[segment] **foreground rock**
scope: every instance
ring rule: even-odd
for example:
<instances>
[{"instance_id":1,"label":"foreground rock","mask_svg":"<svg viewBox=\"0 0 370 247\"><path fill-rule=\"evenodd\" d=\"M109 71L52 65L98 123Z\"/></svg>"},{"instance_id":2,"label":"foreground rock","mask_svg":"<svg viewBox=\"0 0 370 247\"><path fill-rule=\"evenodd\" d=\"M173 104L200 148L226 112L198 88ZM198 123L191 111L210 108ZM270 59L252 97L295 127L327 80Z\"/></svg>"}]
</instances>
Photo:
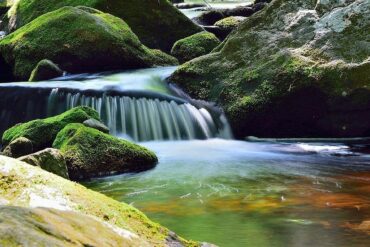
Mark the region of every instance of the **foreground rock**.
<instances>
[{"instance_id":1,"label":"foreground rock","mask_svg":"<svg viewBox=\"0 0 370 247\"><path fill-rule=\"evenodd\" d=\"M27 241L40 245L40 243L48 243L52 246L57 246L67 239L73 240L77 243L87 243L88 246L199 246L198 243L187 241L179 237L174 237L169 230L151 221L143 214L136 209L124 203L121 203L96 192L89 190L82 186L17 160L0 155L0 203L6 207L0 207L0 244L6 246L18 246ZM42 207L42 209L34 207Z\"/></svg>"},{"instance_id":2,"label":"foreground rock","mask_svg":"<svg viewBox=\"0 0 370 247\"><path fill-rule=\"evenodd\" d=\"M77 180L106 175L127 172L134 172L146 170L155 166L158 160L155 154L145 148L130 142L114 137L92 128L87 127L82 124L68 124L63 130L59 132L53 144L54 148L60 149L67 162L68 171L71 179Z\"/></svg>"},{"instance_id":3,"label":"foreground rock","mask_svg":"<svg viewBox=\"0 0 370 247\"><path fill-rule=\"evenodd\" d=\"M154 51L144 46L126 23L120 19L111 15L86 7L64 7L41 16L14 32L10 34L0 41L0 61L2 61L12 70L13 80L28 80L33 70L41 60L46 59L50 60L59 65L59 69L72 73L92 72L108 70L151 67L155 66L176 64L176 60L168 55L158 51Z\"/></svg>"},{"instance_id":4,"label":"foreground rock","mask_svg":"<svg viewBox=\"0 0 370 247\"><path fill-rule=\"evenodd\" d=\"M202 32L195 34L186 38L177 41L171 51L171 54L175 57L182 63L203 55L210 53L214 48L220 44L220 42L217 37L213 34L208 32Z\"/></svg>"},{"instance_id":5,"label":"foreground rock","mask_svg":"<svg viewBox=\"0 0 370 247\"><path fill-rule=\"evenodd\" d=\"M34 166L37 166L47 171L55 174L64 178L69 179L69 177L66 162L63 156L59 150L50 148L47 148L47 149L28 155L19 158L19 160Z\"/></svg>"},{"instance_id":6,"label":"foreground rock","mask_svg":"<svg viewBox=\"0 0 370 247\"><path fill-rule=\"evenodd\" d=\"M92 1L78 0L71 1L69 0L19 0L8 13L10 17L9 24L11 31L21 27L35 19L39 16L48 12L53 11L65 6L86 6L94 8L121 18L130 26L133 31L145 45L151 48L160 49L169 52L175 42L180 39L201 31L201 28L196 25L166 0L109 0L96 0Z\"/></svg>"},{"instance_id":7,"label":"foreground rock","mask_svg":"<svg viewBox=\"0 0 370 247\"><path fill-rule=\"evenodd\" d=\"M12 142L17 139L22 137L27 139L31 141L33 146L32 151L34 152L49 147L51 147L54 140L59 131L61 131L67 124L72 123L82 123L87 120L92 118L93 119L99 120L99 116L96 111L88 107L76 107L62 114L57 116L44 119L40 119L34 120L29 122L16 125L4 132L2 139L2 143L5 148ZM31 154L26 152L22 152L22 155Z\"/></svg>"},{"instance_id":8,"label":"foreground rock","mask_svg":"<svg viewBox=\"0 0 370 247\"><path fill-rule=\"evenodd\" d=\"M246 136L273 137L350 137L370 135L370 78L368 73L370 69L370 48L369 37L370 22L368 15L370 8L370 2L365 0L337 1L274 0L258 14L250 17L238 27L237 31L230 35L227 41L212 53L184 64L172 75L172 81L179 84L194 97L207 100L213 100L221 104L230 120L236 136L242 138Z\"/></svg>"}]
</instances>

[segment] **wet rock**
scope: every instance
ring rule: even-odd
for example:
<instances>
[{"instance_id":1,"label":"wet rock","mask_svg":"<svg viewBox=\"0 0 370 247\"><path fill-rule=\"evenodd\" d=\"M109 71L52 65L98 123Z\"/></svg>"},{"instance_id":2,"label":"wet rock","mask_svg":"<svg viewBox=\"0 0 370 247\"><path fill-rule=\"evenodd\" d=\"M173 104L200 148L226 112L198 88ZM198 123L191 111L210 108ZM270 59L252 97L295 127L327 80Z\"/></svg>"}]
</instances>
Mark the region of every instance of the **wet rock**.
<instances>
[{"instance_id":1,"label":"wet rock","mask_svg":"<svg viewBox=\"0 0 370 247\"><path fill-rule=\"evenodd\" d=\"M186 9L199 8L203 8L207 7L207 5L203 3L178 3L180 4L175 4L175 8L176 7L179 9Z\"/></svg>"},{"instance_id":2,"label":"wet rock","mask_svg":"<svg viewBox=\"0 0 370 247\"><path fill-rule=\"evenodd\" d=\"M64 129L59 132L53 144L53 147L59 149L62 153L66 160L70 178L74 180L78 180L126 172L136 172L146 170L154 167L158 162L156 155L151 151L143 147L125 140L122 140L92 128L87 127L82 124L68 124Z\"/></svg>"},{"instance_id":3,"label":"wet rock","mask_svg":"<svg viewBox=\"0 0 370 247\"><path fill-rule=\"evenodd\" d=\"M212 25L216 22L224 18L225 18L225 14L220 10L211 10L201 14L201 15L195 18L194 19L195 22L201 25Z\"/></svg>"},{"instance_id":4,"label":"wet rock","mask_svg":"<svg viewBox=\"0 0 370 247\"><path fill-rule=\"evenodd\" d=\"M33 152L33 142L28 139L24 137L18 137L9 143L4 149L2 153L7 156L11 157L16 158L29 154Z\"/></svg>"},{"instance_id":5,"label":"wet rock","mask_svg":"<svg viewBox=\"0 0 370 247\"><path fill-rule=\"evenodd\" d=\"M217 37L213 34L208 32L201 32L196 34L195 34L186 38L177 41L172 49L171 54L175 57L182 63L203 55L205 55L212 51L216 46L220 44L220 42Z\"/></svg>"},{"instance_id":6,"label":"wet rock","mask_svg":"<svg viewBox=\"0 0 370 247\"><path fill-rule=\"evenodd\" d=\"M64 178L69 179L67 167L66 162L63 156L59 150L50 148L46 149L38 152L25 156L20 157L19 160L34 166L37 166L47 171L55 174Z\"/></svg>"},{"instance_id":7,"label":"wet rock","mask_svg":"<svg viewBox=\"0 0 370 247\"><path fill-rule=\"evenodd\" d=\"M63 71L55 64L52 61L45 59L39 62L34 70L33 70L29 79L29 81L40 81L52 79L58 77L63 76Z\"/></svg>"},{"instance_id":8,"label":"wet rock","mask_svg":"<svg viewBox=\"0 0 370 247\"><path fill-rule=\"evenodd\" d=\"M96 129L104 133L109 133L110 131L108 127L106 125L99 121L95 119L91 119L93 118L89 119L83 122L84 125L88 127Z\"/></svg>"},{"instance_id":9,"label":"wet rock","mask_svg":"<svg viewBox=\"0 0 370 247\"><path fill-rule=\"evenodd\" d=\"M240 138L247 136L270 137L354 137L370 135L370 79L367 72L370 68L369 55L370 57L369 33L362 31L370 29L370 22L367 14L370 9L370 2L361 0L345 1L333 8L323 4L324 1L280 0L271 2L257 15L253 15L241 24L236 31L229 35L227 40L210 54L184 64L176 71L170 80L181 86L193 97L210 101L217 101L223 108L231 123L235 135ZM320 3L323 14L316 11Z\"/></svg>"},{"instance_id":10,"label":"wet rock","mask_svg":"<svg viewBox=\"0 0 370 247\"><path fill-rule=\"evenodd\" d=\"M38 151L51 146L55 138L59 131L63 129L67 124L72 123L81 123L89 119L94 118L92 119L100 120L98 113L94 110L92 108L80 106L72 109L61 114L56 116L44 119L38 119L25 123L18 124L9 129L5 131L2 138L2 142L3 146L7 146L8 144L21 137L27 138L32 142L33 146L33 152ZM31 154L29 153L25 153L22 155Z\"/></svg>"}]
</instances>

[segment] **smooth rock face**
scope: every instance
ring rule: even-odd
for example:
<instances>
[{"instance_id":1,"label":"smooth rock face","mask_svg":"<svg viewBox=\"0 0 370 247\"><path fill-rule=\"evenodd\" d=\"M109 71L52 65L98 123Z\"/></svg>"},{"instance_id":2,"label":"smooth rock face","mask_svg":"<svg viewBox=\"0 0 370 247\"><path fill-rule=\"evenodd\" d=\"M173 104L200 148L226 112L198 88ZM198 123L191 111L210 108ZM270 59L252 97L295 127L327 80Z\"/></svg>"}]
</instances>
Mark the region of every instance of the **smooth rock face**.
<instances>
[{"instance_id":1,"label":"smooth rock face","mask_svg":"<svg viewBox=\"0 0 370 247\"><path fill-rule=\"evenodd\" d=\"M13 74L14 80L28 80L33 70L41 60L46 59L50 60L57 64L61 70L71 73L79 73L103 71L121 69L142 68L166 65L172 65L176 64L176 60L170 56L159 51L150 49L143 45L136 35L132 32L129 26L120 18L99 11L88 7L64 7L57 10L45 14L35 19L31 22L0 40L0 61L3 60L10 67Z\"/></svg>"},{"instance_id":2,"label":"smooth rock face","mask_svg":"<svg viewBox=\"0 0 370 247\"><path fill-rule=\"evenodd\" d=\"M213 34L208 32L202 32L195 34L186 38L177 41L171 51L171 54L175 57L182 63L203 55L210 53L214 48L220 44L220 42L217 37Z\"/></svg>"},{"instance_id":3,"label":"smooth rock face","mask_svg":"<svg viewBox=\"0 0 370 247\"><path fill-rule=\"evenodd\" d=\"M69 179L69 177L66 162L63 156L59 150L50 148L48 148L41 151L25 156L20 157L19 160L34 166L37 166L45 170L55 174L64 178Z\"/></svg>"},{"instance_id":4,"label":"smooth rock face","mask_svg":"<svg viewBox=\"0 0 370 247\"><path fill-rule=\"evenodd\" d=\"M149 150L136 144L132 143L128 141L119 139L92 128L87 127L82 124L69 124L62 130L58 134L53 144L54 148L60 149L67 162L68 172L71 179L77 180L113 174L128 172L134 172L146 170L154 167L158 161L156 155Z\"/></svg>"},{"instance_id":5,"label":"smooth rock face","mask_svg":"<svg viewBox=\"0 0 370 247\"><path fill-rule=\"evenodd\" d=\"M169 230L158 224L151 221L142 213L136 209L124 203L116 201L99 193L90 190L76 183L67 180L48 172L11 158L0 156L0 204L8 207L0 207L0 246L15 246L19 242L30 240L44 241L59 244L62 236L77 242L92 244L87 246L105 246L102 241L113 246L168 246L166 238L169 234ZM186 246L197 246L197 243L177 237L177 241ZM17 206L13 208L7 206ZM17 207L27 207L27 209ZM25 234L16 234L21 232ZM56 246L52 244L48 246Z\"/></svg>"},{"instance_id":6,"label":"smooth rock face","mask_svg":"<svg viewBox=\"0 0 370 247\"><path fill-rule=\"evenodd\" d=\"M19 137L10 142L4 149L2 153L7 156L11 157L16 158L29 154L33 152L33 145L32 141L24 137Z\"/></svg>"},{"instance_id":7,"label":"smooth rock face","mask_svg":"<svg viewBox=\"0 0 370 247\"><path fill-rule=\"evenodd\" d=\"M89 119L83 122L84 125L88 127L96 129L104 133L109 133L110 131L108 127L101 122L95 119L91 118L92 119Z\"/></svg>"},{"instance_id":8,"label":"smooth rock face","mask_svg":"<svg viewBox=\"0 0 370 247\"><path fill-rule=\"evenodd\" d=\"M147 46L154 49L160 49L164 51L169 52L174 43L178 40L203 30L196 25L171 4L166 0L93 0L89 1L83 0L19 0L8 13L10 17L9 24L11 30L21 27L30 22L39 16L48 12L53 11L65 6L85 6L97 9L106 13L111 14L124 20L139 38L141 42Z\"/></svg>"},{"instance_id":9,"label":"smooth rock face","mask_svg":"<svg viewBox=\"0 0 370 247\"><path fill-rule=\"evenodd\" d=\"M52 79L58 77L63 76L63 71L55 64L52 61L45 59L39 62L34 70L33 70L29 79L29 81L40 81Z\"/></svg>"},{"instance_id":10,"label":"smooth rock face","mask_svg":"<svg viewBox=\"0 0 370 247\"><path fill-rule=\"evenodd\" d=\"M66 246L66 239L70 244L67 246L138 246L132 238L123 234L121 235L110 227L102 222L91 217L73 212L46 208L29 208L9 206L0 206L0 246L47 246L62 247Z\"/></svg>"},{"instance_id":11,"label":"smooth rock face","mask_svg":"<svg viewBox=\"0 0 370 247\"><path fill-rule=\"evenodd\" d=\"M182 65L172 76L172 81L180 85L195 98L217 101L225 110L236 136L240 138L247 136L272 137L350 137L370 135L370 79L369 75L370 37L370 2L365 0L338 1L274 0L256 15L250 17L237 28L220 47L212 53Z\"/></svg>"}]
</instances>

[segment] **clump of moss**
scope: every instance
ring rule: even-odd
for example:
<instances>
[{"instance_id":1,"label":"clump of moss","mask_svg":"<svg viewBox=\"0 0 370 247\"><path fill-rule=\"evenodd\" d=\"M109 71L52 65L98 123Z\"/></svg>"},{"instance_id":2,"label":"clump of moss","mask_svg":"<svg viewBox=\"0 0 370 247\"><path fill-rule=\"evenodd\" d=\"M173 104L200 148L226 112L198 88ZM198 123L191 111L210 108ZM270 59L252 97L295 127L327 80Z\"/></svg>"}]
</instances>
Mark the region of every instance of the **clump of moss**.
<instances>
[{"instance_id":1,"label":"clump of moss","mask_svg":"<svg viewBox=\"0 0 370 247\"><path fill-rule=\"evenodd\" d=\"M142 171L154 167L157 162L157 158L155 154L149 150L138 145L125 140L121 140L117 138L94 129L87 127L82 124L73 123L68 125L62 130L58 134L53 144L53 148L59 148L66 160L70 178L75 179L89 178L112 173L116 173Z\"/></svg>"},{"instance_id":2,"label":"clump of moss","mask_svg":"<svg viewBox=\"0 0 370 247\"><path fill-rule=\"evenodd\" d=\"M205 55L211 52L214 48L220 44L220 42L214 34L205 31L190 36L183 39L177 41L174 45L170 53L177 58L182 63L193 59L200 56Z\"/></svg>"},{"instance_id":3,"label":"clump of moss","mask_svg":"<svg viewBox=\"0 0 370 247\"><path fill-rule=\"evenodd\" d=\"M167 65L172 65L175 60L157 51L153 51L141 43L137 36L133 33L128 25L121 19L88 7L64 7L40 16L16 31L7 36L0 41L0 53L3 59L12 69L15 80L28 80L32 71L40 60L44 59L48 59L59 65L60 69L71 73L92 72L107 70L138 68Z\"/></svg>"},{"instance_id":4,"label":"clump of moss","mask_svg":"<svg viewBox=\"0 0 370 247\"><path fill-rule=\"evenodd\" d=\"M200 27L196 25L171 4L166 0L151 1L145 0L53 0L19 0L12 8L9 12L10 19L9 23L16 24L9 29L19 28L25 25L35 19L39 16L58 9L65 6L85 6L97 9L104 12L109 13L122 19L131 27L133 31L145 45L151 48L158 49L169 52L174 43L180 39L201 31Z\"/></svg>"},{"instance_id":5,"label":"clump of moss","mask_svg":"<svg viewBox=\"0 0 370 247\"><path fill-rule=\"evenodd\" d=\"M32 72L29 81L38 81L47 80L62 76L63 75L63 71L55 64L51 61L46 59L44 59L40 61Z\"/></svg>"},{"instance_id":6,"label":"clump of moss","mask_svg":"<svg viewBox=\"0 0 370 247\"><path fill-rule=\"evenodd\" d=\"M245 17L234 16L230 16L216 22L214 25L219 27L223 29L230 30L231 30L237 27L242 21L246 19Z\"/></svg>"},{"instance_id":7,"label":"clump of moss","mask_svg":"<svg viewBox=\"0 0 370 247\"><path fill-rule=\"evenodd\" d=\"M47 147L50 147L59 131L63 129L67 124L72 123L81 123L87 120L92 118L98 120L100 120L98 113L94 110L92 108L80 106L67 111L62 114L52 117L44 119L39 119L35 120L25 123L18 124L9 129L5 131L2 137L2 142L3 146L7 146L10 142L20 137L24 137L32 141L33 145L33 151L37 151Z\"/></svg>"}]
</instances>

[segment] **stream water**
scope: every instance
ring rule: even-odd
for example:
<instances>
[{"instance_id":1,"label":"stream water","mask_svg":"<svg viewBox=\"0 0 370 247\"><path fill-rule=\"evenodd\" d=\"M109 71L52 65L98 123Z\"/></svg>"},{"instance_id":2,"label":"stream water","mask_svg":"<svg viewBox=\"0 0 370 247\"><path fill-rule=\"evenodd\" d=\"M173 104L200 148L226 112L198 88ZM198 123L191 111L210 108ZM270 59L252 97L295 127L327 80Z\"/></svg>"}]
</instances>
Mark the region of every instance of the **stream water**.
<instances>
[{"instance_id":1,"label":"stream water","mask_svg":"<svg viewBox=\"0 0 370 247\"><path fill-rule=\"evenodd\" d=\"M239 247L250 246L370 246L370 156L368 147L361 145L310 143L256 143L215 139L201 141L155 142L141 143L156 152L160 161L155 169L137 174L131 174L95 179L85 184L89 188L94 189L118 200L130 203L141 210L151 218L186 238L214 243L220 246L235 246Z\"/></svg>"},{"instance_id":2,"label":"stream water","mask_svg":"<svg viewBox=\"0 0 370 247\"><path fill-rule=\"evenodd\" d=\"M17 123L43 117L52 116L78 105L88 105L97 110L114 135L135 140L155 151L159 158L159 164L152 170L136 174L127 174L91 180L86 186L121 201L130 203L158 222L186 238L214 243L223 246L370 246L370 152L365 145L289 143L260 143L233 141L227 121L221 112L204 102L198 102L189 98L178 88L168 85L164 79L174 71L174 67L88 75L69 76L45 82L31 83L0 83L0 132Z\"/></svg>"}]
</instances>

